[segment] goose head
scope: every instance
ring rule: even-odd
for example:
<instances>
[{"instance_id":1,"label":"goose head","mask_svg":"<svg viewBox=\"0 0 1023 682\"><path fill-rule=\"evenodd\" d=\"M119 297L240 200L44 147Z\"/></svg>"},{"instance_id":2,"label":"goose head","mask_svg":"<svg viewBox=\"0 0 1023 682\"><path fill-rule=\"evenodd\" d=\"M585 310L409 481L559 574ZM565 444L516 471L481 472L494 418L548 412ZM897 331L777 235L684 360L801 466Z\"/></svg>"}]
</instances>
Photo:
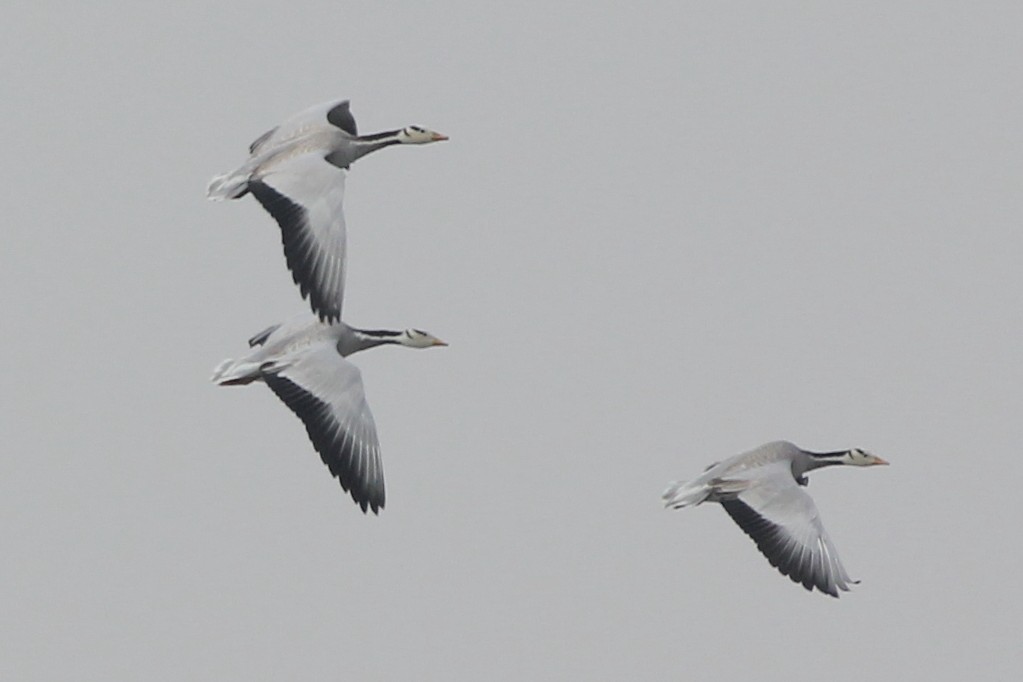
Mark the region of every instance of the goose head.
<instances>
[{"instance_id":1,"label":"goose head","mask_svg":"<svg viewBox=\"0 0 1023 682\"><path fill-rule=\"evenodd\" d=\"M398 131L397 136L398 142L402 144L424 144L439 141L445 141L449 139L447 136L418 126L408 126Z\"/></svg>"},{"instance_id":2,"label":"goose head","mask_svg":"<svg viewBox=\"0 0 1023 682\"><path fill-rule=\"evenodd\" d=\"M396 338L397 343L412 348L426 348L438 346L447 346L447 343L424 331L413 329L407 329Z\"/></svg>"},{"instance_id":3,"label":"goose head","mask_svg":"<svg viewBox=\"0 0 1023 682\"><path fill-rule=\"evenodd\" d=\"M861 466L888 465L890 463L857 447L840 454L839 463L846 465Z\"/></svg>"}]
</instances>

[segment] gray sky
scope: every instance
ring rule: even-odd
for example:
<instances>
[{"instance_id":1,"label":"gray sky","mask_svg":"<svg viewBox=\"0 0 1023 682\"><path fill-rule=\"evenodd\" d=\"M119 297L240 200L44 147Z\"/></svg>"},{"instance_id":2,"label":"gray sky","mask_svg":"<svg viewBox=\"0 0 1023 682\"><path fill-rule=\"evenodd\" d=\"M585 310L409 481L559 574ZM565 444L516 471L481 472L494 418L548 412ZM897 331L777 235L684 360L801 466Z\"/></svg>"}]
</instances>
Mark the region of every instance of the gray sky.
<instances>
[{"instance_id":1,"label":"gray sky","mask_svg":"<svg viewBox=\"0 0 1023 682\"><path fill-rule=\"evenodd\" d=\"M532 3L213 3L12 3L0 28L5 236L0 273L6 352L0 467L0 679L153 680L602 680L728 677L764 680L1013 678L1023 644L1023 551L1019 538L1023 388L1021 291L1023 12L1017 3ZM439 351L380 350L358 355L384 449L389 505L379 518L364 517L319 462L299 422L266 388L218 389L206 380L218 361L243 352L248 335L305 309L285 267L276 226L253 200L214 205L203 198L207 179L240 163L252 139L293 112L333 97L350 96L361 131L420 124L451 135L450 143L384 151L358 163L348 181L350 260L344 318L359 327L423 328L452 343ZM819 451L862 446L892 461L889 469L821 471L809 488L851 574L864 582L840 600L807 593L776 573L717 506L664 512L658 496L669 480L694 476L708 463L780 437Z\"/></svg>"}]
</instances>

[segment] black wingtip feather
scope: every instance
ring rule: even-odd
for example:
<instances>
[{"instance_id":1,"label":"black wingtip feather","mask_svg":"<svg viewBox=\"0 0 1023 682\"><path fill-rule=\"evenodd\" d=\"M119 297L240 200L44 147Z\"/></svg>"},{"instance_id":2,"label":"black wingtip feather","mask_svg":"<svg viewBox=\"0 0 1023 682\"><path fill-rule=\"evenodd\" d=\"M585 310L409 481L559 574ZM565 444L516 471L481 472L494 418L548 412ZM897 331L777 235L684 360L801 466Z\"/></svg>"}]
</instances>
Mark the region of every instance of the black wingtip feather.
<instances>
[{"instance_id":1,"label":"black wingtip feather","mask_svg":"<svg viewBox=\"0 0 1023 682\"><path fill-rule=\"evenodd\" d=\"M827 582L823 576L816 576L813 571L805 571L799 559L788 545L782 531L739 499L721 500L721 505L742 530L755 542L758 548L772 566L795 583L800 584L810 592L816 587L820 591L838 599L837 590L828 587Z\"/></svg>"},{"instance_id":2,"label":"black wingtip feather","mask_svg":"<svg viewBox=\"0 0 1023 682\"><path fill-rule=\"evenodd\" d=\"M383 486L376 490L365 477L358 476L355 470L356 455L350 446L352 436L344 432L336 433L329 406L288 379L274 373L265 373L263 377L268 386L303 422L310 440L324 463L343 488L366 514L368 508L377 516L385 504L385 494Z\"/></svg>"},{"instance_id":3,"label":"black wingtip feather","mask_svg":"<svg viewBox=\"0 0 1023 682\"><path fill-rule=\"evenodd\" d=\"M329 110L326 117L329 123L343 130L354 137L358 135L356 122L350 110L350 100L344 100Z\"/></svg>"},{"instance_id":4,"label":"black wingtip feather","mask_svg":"<svg viewBox=\"0 0 1023 682\"><path fill-rule=\"evenodd\" d=\"M313 285L320 279L319 267L314 247L309 241L306 212L304 208L261 181L254 180L249 182L248 189L257 200L278 224L281 230L282 244L288 267L292 274L293 281L298 285L303 299L308 298L312 309L323 322L329 324L340 320L341 312L340 302L331 301Z\"/></svg>"}]
</instances>

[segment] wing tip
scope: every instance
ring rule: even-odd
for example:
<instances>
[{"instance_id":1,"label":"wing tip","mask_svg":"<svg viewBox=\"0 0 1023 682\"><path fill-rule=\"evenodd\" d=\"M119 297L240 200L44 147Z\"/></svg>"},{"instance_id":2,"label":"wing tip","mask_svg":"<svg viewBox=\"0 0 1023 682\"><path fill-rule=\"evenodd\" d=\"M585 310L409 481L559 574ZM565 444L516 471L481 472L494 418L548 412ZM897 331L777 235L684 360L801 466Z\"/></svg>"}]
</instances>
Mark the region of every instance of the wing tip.
<instances>
[{"instance_id":1,"label":"wing tip","mask_svg":"<svg viewBox=\"0 0 1023 682\"><path fill-rule=\"evenodd\" d=\"M805 560L805 555L796 555L779 540L773 524L740 499L729 499L721 502L722 506L737 524L755 543L760 552L778 572L811 593L815 590L832 597L840 599L840 591L850 592L850 585L860 584L858 580L853 580L845 575L839 564L833 571L821 570L819 566L808 565Z\"/></svg>"},{"instance_id":2,"label":"wing tip","mask_svg":"<svg viewBox=\"0 0 1023 682\"><path fill-rule=\"evenodd\" d=\"M380 511L384 509L385 505L383 500L377 501L370 499L357 499L354 493L350 492L351 497L361 509L364 514L369 515L370 510L374 516L379 516Z\"/></svg>"},{"instance_id":3,"label":"wing tip","mask_svg":"<svg viewBox=\"0 0 1023 682\"><path fill-rule=\"evenodd\" d=\"M334 307L328 309L312 307L312 311L317 315L319 320L323 323L329 325L337 323L341 321L340 308Z\"/></svg>"}]
</instances>

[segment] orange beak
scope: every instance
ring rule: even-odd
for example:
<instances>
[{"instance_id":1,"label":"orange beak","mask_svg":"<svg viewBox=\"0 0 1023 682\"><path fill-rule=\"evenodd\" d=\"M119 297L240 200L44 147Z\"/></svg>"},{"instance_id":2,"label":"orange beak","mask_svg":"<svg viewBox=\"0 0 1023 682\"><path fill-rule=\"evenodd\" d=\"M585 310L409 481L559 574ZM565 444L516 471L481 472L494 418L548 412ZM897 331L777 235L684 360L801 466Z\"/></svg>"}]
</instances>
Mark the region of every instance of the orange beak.
<instances>
[{"instance_id":1,"label":"orange beak","mask_svg":"<svg viewBox=\"0 0 1023 682\"><path fill-rule=\"evenodd\" d=\"M449 140L448 136L438 133L433 133L431 139L433 141L445 141Z\"/></svg>"},{"instance_id":2,"label":"orange beak","mask_svg":"<svg viewBox=\"0 0 1023 682\"><path fill-rule=\"evenodd\" d=\"M876 456L874 456L876 461L872 463L874 464L872 465L889 465L889 462L882 459Z\"/></svg>"},{"instance_id":3,"label":"orange beak","mask_svg":"<svg viewBox=\"0 0 1023 682\"><path fill-rule=\"evenodd\" d=\"M442 341L436 338L432 344L432 346L447 346L450 345L446 342Z\"/></svg>"}]
</instances>

